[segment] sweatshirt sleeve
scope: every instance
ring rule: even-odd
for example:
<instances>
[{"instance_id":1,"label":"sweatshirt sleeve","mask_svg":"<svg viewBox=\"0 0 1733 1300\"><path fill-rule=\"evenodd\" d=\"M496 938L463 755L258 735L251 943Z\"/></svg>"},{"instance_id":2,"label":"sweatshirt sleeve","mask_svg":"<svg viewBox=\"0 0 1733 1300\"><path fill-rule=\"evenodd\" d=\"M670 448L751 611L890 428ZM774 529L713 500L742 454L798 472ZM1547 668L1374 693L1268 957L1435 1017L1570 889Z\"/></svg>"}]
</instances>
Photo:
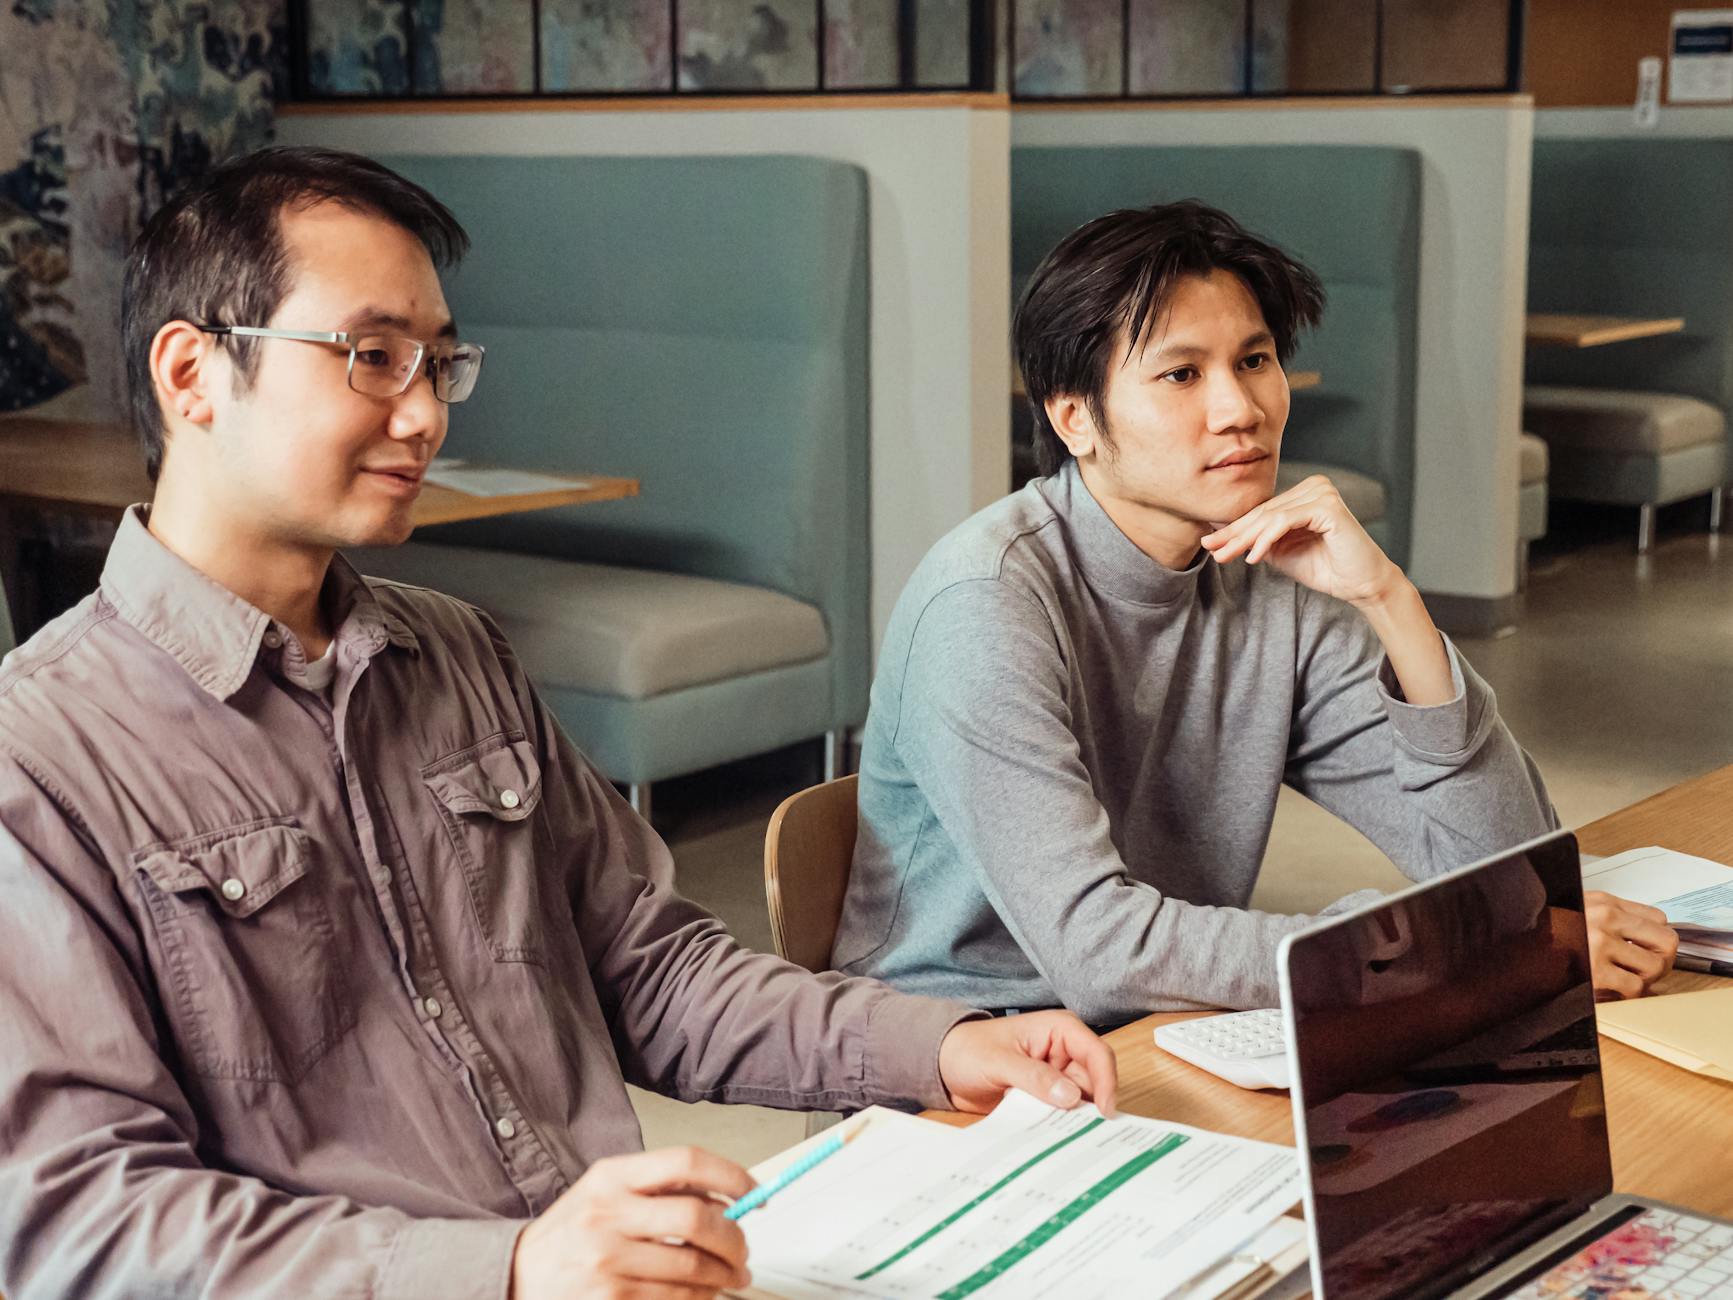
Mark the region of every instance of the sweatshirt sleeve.
<instances>
[{"instance_id":1,"label":"sweatshirt sleeve","mask_svg":"<svg viewBox=\"0 0 1733 1300\"><path fill-rule=\"evenodd\" d=\"M1428 708L1407 704L1371 627L1349 605L1302 590L1295 707L1285 779L1289 785L1362 831L1411 879L1424 879L1496 853L1557 828L1558 819L1537 768L1500 719L1494 692L1446 637L1455 691L1452 700Z\"/></svg>"},{"instance_id":2,"label":"sweatshirt sleeve","mask_svg":"<svg viewBox=\"0 0 1733 1300\"><path fill-rule=\"evenodd\" d=\"M894 745L951 845L1028 958L1065 1006L1093 1024L1128 1019L1149 1011L1204 1006L1243 1008L1276 1005L1275 956L1281 938L1308 925L1312 918L1185 902L1129 875L1083 761L1075 731L1088 723L1067 700L1067 670L1050 619L1036 601L994 579L977 579L946 587L926 605L913 634L904 673Z\"/></svg>"}]
</instances>

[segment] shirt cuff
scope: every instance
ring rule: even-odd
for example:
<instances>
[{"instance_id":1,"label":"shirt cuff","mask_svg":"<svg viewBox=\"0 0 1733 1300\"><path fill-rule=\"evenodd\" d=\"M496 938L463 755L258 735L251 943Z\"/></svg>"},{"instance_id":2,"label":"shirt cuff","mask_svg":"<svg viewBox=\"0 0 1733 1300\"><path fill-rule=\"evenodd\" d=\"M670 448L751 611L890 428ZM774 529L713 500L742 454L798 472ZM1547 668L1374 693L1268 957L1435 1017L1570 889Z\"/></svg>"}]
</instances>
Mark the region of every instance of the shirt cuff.
<instances>
[{"instance_id":1,"label":"shirt cuff","mask_svg":"<svg viewBox=\"0 0 1733 1300\"><path fill-rule=\"evenodd\" d=\"M869 1014L864 1046L864 1076L866 1091L880 1104L895 1105L913 1103L925 1108L950 1109L952 1105L939 1071L939 1052L944 1039L955 1026L966 1021L987 1018L984 1012L972 1010L958 1003L886 991L887 995L876 1003Z\"/></svg>"},{"instance_id":2,"label":"shirt cuff","mask_svg":"<svg viewBox=\"0 0 1733 1300\"><path fill-rule=\"evenodd\" d=\"M510 1293L512 1264L517 1239L527 1222L503 1219L424 1219L412 1221L396 1235L376 1289L377 1300L421 1300L434 1294L448 1300L506 1300Z\"/></svg>"},{"instance_id":3,"label":"shirt cuff","mask_svg":"<svg viewBox=\"0 0 1733 1300\"><path fill-rule=\"evenodd\" d=\"M1434 706L1415 706L1405 701L1387 655L1381 658L1376 676L1380 701L1399 739L1411 752L1436 762L1448 764L1467 759L1472 747L1474 710L1471 706L1471 686L1485 687L1476 678L1471 682L1459 653L1446 635L1439 633L1450 664L1452 679L1452 699Z\"/></svg>"}]
</instances>

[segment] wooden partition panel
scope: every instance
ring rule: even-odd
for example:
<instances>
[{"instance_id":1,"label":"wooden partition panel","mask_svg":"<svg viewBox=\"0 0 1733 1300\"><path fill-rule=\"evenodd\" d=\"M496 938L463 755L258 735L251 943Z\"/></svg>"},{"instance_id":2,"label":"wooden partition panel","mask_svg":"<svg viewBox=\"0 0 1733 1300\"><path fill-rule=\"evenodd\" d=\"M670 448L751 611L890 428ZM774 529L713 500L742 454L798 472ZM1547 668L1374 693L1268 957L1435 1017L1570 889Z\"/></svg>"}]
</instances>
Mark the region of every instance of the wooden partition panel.
<instances>
[{"instance_id":1,"label":"wooden partition panel","mask_svg":"<svg viewBox=\"0 0 1733 1300\"><path fill-rule=\"evenodd\" d=\"M1528 0L1525 85L1539 107L1623 107L1635 103L1638 60L1645 56L1667 57L1673 11L1693 7L1685 0Z\"/></svg>"}]
</instances>

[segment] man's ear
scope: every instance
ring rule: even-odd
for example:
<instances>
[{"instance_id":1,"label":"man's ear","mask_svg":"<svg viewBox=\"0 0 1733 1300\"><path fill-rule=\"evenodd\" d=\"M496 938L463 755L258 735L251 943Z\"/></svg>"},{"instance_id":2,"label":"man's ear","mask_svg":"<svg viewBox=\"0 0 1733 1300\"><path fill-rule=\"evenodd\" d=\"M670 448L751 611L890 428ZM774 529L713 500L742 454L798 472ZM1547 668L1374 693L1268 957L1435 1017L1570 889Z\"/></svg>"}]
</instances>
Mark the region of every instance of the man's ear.
<instances>
[{"instance_id":1,"label":"man's ear","mask_svg":"<svg viewBox=\"0 0 1733 1300\"><path fill-rule=\"evenodd\" d=\"M1044 408L1051 425L1061 441L1076 459L1080 460L1102 448L1103 440L1094 417L1084 399L1080 395L1065 394L1048 397Z\"/></svg>"},{"instance_id":2,"label":"man's ear","mask_svg":"<svg viewBox=\"0 0 1733 1300\"><path fill-rule=\"evenodd\" d=\"M166 323L154 336L149 353L149 363L155 392L164 414L165 427L170 427L177 420L208 426L215 416L209 393L217 371L216 350L209 335L182 319Z\"/></svg>"}]
</instances>

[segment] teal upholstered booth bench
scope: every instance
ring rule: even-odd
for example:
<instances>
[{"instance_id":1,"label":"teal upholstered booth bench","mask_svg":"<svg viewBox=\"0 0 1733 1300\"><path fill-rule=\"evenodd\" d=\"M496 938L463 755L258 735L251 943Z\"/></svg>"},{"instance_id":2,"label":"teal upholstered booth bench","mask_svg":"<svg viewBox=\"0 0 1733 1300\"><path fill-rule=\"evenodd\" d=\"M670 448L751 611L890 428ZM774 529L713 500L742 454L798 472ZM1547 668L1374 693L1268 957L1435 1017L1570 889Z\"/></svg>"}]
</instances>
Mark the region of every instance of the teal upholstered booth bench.
<instances>
[{"instance_id":1,"label":"teal upholstered booth bench","mask_svg":"<svg viewBox=\"0 0 1733 1300\"><path fill-rule=\"evenodd\" d=\"M447 591L494 613L559 721L606 776L628 786L642 811L652 782L821 735L835 737L864 718L869 677L866 179L857 167L804 157L633 158L390 157L383 160L447 202L472 235L474 250L445 284L462 335L488 347L484 374L471 401L454 408L446 455L525 469L638 478L639 498L514 515L425 531L404 548L360 553L362 570Z\"/></svg>"},{"instance_id":2,"label":"teal upholstered booth bench","mask_svg":"<svg viewBox=\"0 0 1733 1300\"><path fill-rule=\"evenodd\" d=\"M1652 537L1655 506L1703 494L1710 495L1712 527L1717 524L1729 466L1726 420L1733 407L1733 141L1705 139L1542 139L1534 144L1528 303L1531 311L1684 318L1684 332L1584 349L1533 347L1527 355L1524 425L1549 442L1553 496L1639 506L1638 549L1646 550Z\"/></svg>"},{"instance_id":3,"label":"teal upholstered booth bench","mask_svg":"<svg viewBox=\"0 0 1733 1300\"><path fill-rule=\"evenodd\" d=\"M1415 386L1421 185L1420 158L1413 150L1322 145L1215 147L1020 147L1012 153L1012 258L1014 290L1019 294L1042 257L1072 228L1112 210L1193 197L1218 207L1310 265L1324 281L1329 299L1320 329L1303 340L1293 366L1321 371L1322 387L1296 394L1282 453L1284 486L1311 472L1326 472L1391 556L1406 565L1411 542L1414 474Z\"/></svg>"}]
</instances>

